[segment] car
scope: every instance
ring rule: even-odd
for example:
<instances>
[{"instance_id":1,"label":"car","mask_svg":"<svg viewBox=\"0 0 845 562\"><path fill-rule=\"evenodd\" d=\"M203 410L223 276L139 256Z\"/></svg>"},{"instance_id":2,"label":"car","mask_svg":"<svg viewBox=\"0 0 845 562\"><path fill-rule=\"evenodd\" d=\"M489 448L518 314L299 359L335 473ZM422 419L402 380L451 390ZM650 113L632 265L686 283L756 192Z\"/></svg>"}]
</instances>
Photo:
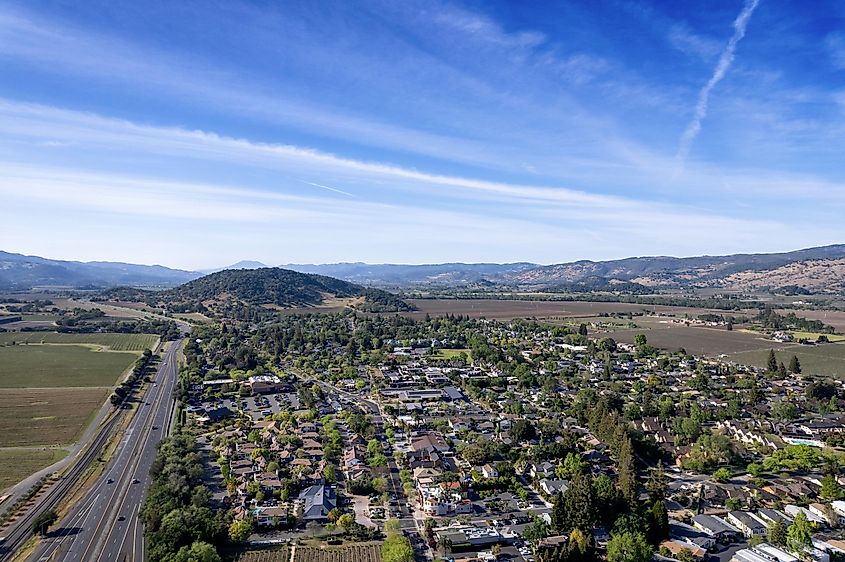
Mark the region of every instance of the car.
<instances>
[{"instance_id":1,"label":"car","mask_svg":"<svg viewBox=\"0 0 845 562\"><path fill-rule=\"evenodd\" d=\"M110 478L107 480L107 484L111 484L114 483L114 479Z\"/></svg>"},{"instance_id":2,"label":"car","mask_svg":"<svg viewBox=\"0 0 845 562\"><path fill-rule=\"evenodd\" d=\"M152 426L152 430L157 430L160 428L157 426Z\"/></svg>"},{"instance_id":3,"label":"car","mask_svg":"<svg viewBox=\"0 0 845 562\"><path fill-rule=\"evenodd\" d=\"M125 516L121 515L118 517L118 521L125 521Z\"/></svg>"},{"instance_id":4,"label":"car","mask_svg":"<svg viewBox=\"0 0 845 562\"><path fill-rule=\"evenodd\" d=\"M137 484L141 482L137 479L133 479L132 482L132 484Z\"/></svg>"}]
</instances>

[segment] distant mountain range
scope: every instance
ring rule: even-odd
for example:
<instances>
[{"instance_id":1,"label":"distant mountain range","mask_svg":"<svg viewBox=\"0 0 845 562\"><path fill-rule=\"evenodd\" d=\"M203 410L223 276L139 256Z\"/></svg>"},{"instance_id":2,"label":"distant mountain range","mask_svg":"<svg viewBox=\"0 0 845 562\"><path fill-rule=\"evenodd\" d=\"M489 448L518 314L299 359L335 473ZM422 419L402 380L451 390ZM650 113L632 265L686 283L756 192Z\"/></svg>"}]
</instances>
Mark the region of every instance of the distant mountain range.
<instances>
[{"instance_id":1,"label":"distant mountain range","mask_svg":"<svg viewBox=\"0 0 845 562\"><path fill-rule=\"evenodd\" d=\"M250 270L271 267L258 261L243 260L234 264L224 267L209 269L198 270L199 273L204 274L210 274L225 270L232 270L245 269Z\"/></svg>"},{"instance_id":2,"label":"distant mountain range","mask_svg":"<svg viewBox=\"0 0 845 562\"><path fill-rule=\"evenodd\" d=\"M494 264L447 264L411 265L346 263L319 265L296 264L284 266L294 270L328 275L373 286L406 288L473 287L501 287L569 291L610 290L624 292L646 292L664 289L687 289L720 288L728 290L765 290L785 289L796 292L845 292L845 243L781 253L708 256L680 258L664 256L627 258L618 260L600 261L585 260L545 266L528 263Z\"/></svg>"},{"instance_id":3,"label":"distant mountain range","mask_svg":"<svg viewBox=\"0 0 845 562\"><path fill-rule=\"evenodd\" d=\"M7 290L28 290L35 287L45 287L94 288L120 286L124 285L128 286L157 288L172 287L197 278L202 274L195 272L173 269L158 265L139 265L115 262L86 262L55 260L0 251L0 288Z\"/></svg>"},{"instance_id":4,"label":"distant mountain range","mask_svg":"<svg viewBox=\"0 0 845 562\"><path fill-rule=\"evenodd\" d=\"M289 264L280 267L302 273L322 275L365 286L385 288L511 288L527 290L649 292L670 289L780 290L798 293L845 293L845 243L781 253L686 257L636 257L605 261L580 261L551 265L539 265L525 262L504 264L484 263L453 263L414 265L349 263L323 264ZM82 262L64 261L0 252L0 288L21 290L41 286L96 287L128 286L150 288L174 287L213 272L267 268L258 261L242 261L224 268L199 272L184 271L163 267L104 262Z\"/></svg>"},{"instance_id":5,"label":"distant mountain range","mask_svg":"<svg viewBox=\"0 0 845 562\"><path fill-rule=\"evenodd\" d=\"M465 285L473 283L483 283L490 280L501 280L540 267L536 264L524 262L506 264L484 263L453 263L414 265L386 264L344 263L316 265L310 264L289 264L281 266L296 271L326 275L362 284L377 286L393 286L398 287L418 285L435 285L444 286Z\"/></svg>"}]
</instances>

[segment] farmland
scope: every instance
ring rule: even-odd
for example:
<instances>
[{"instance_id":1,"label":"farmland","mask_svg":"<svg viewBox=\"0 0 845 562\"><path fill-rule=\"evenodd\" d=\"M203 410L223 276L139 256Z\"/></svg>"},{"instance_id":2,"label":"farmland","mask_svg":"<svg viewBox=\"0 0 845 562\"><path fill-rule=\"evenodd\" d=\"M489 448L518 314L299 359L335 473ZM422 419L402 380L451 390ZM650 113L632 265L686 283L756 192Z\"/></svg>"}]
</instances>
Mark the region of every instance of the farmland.
<instances>
[{"instance_id":1,"label":"farmland","mask_svg":"<svg viewBox=\"0 0 845 562\"><path fill-rule=\"evenodd\" d=\"M773 346L773 342L754 332L736 329L730 332L723 327L710 327L695 325L690 326L664 318L636 318L637 328L615 330L610 334L616 341L624 343L634 343L634 339L637 334L644 334L651 345L662 349L675 350L683 348L690 353L712 357L717 355L760 350L767 350Z\"/></svg>"},{"instance_id":2,"label":"farmland","mask_svg":"<svg viewBox=\"0 0 845 562\"><path fill-rule=\"evenodd\" d=\"M352 544L343 546L331 547L306 546L284 547L272 550L252 551L241 553L235 558L235 562L381 562L380 544L372 543L366 544Z\"/></svg>"},{"instance_id":3,"label":"farmland","mask_svg":"<svg viewBox=\"0 0 845 562\"><path fill-rule=\"evenodd\" d=\"M81 435L94 413L103 403L111 390L110 388L12 389L5 388L0 393L0 447L12 447L42 445L66 445L73 442Z\"/></svg>"},{"instance_id":4,"label":"farmland","mask_svg":"<svg viewBox=\"0 0 845 562\"><path fill-rule=\"evenodd\" d=\"M123 373L129 369L143 350L154 347L159 339L155 335L111 333L74 334L39 332L0 332L0 466L3 488L60 459L66 452L63 448L79 439Z\"/></svg>"},{"instance_id":5,"label":"farmland","mask_svg":"<svg viewBox=\"0 0 845 562\"><path fill-rule=\"evenodd\" d=\"M463 299L408 299L408 302L416 306L418 311L402 313L402 315L414 318L423 318L427 313L431 316L458 315L504 320L517 318L580 317L587 317L616 312L621 313L645 313L649 314L664 313L680 316L686 314L697 315L709 312L724 312L700 308L681 307L605 302L505 300Z\"/></svg>"},{"instance_id":6,"label":"farmland","mask_svg":"<svg viewBox=\"0 0 845 562\"><path fill-rule=\"evenodd\" d=\"M60 460L66 455L66 451L60 449L38 448L31 448L27 449L0 449L0 491L21 480L27 476Z\"/></svg>"},{"instance_id":7,"label":"farmland","mask_svg":"<svg viewBox=\"0 0 845 562\"><path fill-rule=\"evenodd\" d=\"M782 344L770 345L769 348L774 348L778 361L788 365L793 354L798 357L804 373L833 376L845 380L845 343L832 343L812 346L793 344ZM730 356L731 360L741 363L753 365L759 367L765 367L768 356L768 348L765 350L735 353Z\"/></svg>"},{"instance_id":8,"label":"farmland","mask_svg":"<svg viewBox=\"0 0 845 562\"><path fill-rule=\"evenodd\" d=\"M11 332L7 333L0 333L0 345L7 344L12 342L19 343L76 344L87 344L106 347L113 351L140 351L153 348L158 340L157 336L148 334L102 333L68 333L46 332Z\"/></svg>"},{"instance_id":9,"label":"farmland","mask_svg":"<svg viewBox=\"0 0 845 562\"><path fill-rule=\"evenodd\" d=\"M290 548L286 546L276 549L256 551L249 551L238 554L234 560L237 562L290 562Z\"/></svg>"},{"instance_id":10,"label":"farmland","mask_svg":"<svg viewBox=\"0 0 845 562\"><path fill-rule=\"evenodd\" d=\"M131 366L138 356L135 352L123 352L95 351L88 347L80 345L11 345L0 348L0 388L92 387L113 386L124 371Z\"/></svg>"}]
</instances>

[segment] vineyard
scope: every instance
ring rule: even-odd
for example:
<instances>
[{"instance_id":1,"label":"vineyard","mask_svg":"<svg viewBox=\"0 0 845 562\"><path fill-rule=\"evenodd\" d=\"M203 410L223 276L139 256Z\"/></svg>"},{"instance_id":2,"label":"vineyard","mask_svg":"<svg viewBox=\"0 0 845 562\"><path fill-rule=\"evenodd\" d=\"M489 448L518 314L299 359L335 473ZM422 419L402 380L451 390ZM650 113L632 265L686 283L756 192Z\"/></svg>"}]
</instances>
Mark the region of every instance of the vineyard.
<instances>
[{"instance_id":1,"label":"vineyard","mask_svg":"<svg viewBox=\"0 0 845 562\"><path fill-rule=\"evenodd\" d=\"M290 548L286 546L278 549L257 551L249 551L241 553L235 558L234 562L290 562Z\"/></svg>"},{"instance_id":2,"label":"vineyard","mask_svg":"<svg viewBox=\"0 0 845 562\"><path fill-rule=\"evenodd\" d=\"M271 550L245 552L240 554L234 562L381 562L380 545L372 543L332 547L297 546Z\"/></svg>"},{"instance_id":3,"label":"vineyard","mask_svg":"<svg viewBox=\"0 0 845 562\"><path fill-rule=\"evenodd\" d=\"M158 340L158 336L147 334L109 333L67 333L45 332L9 332L0 334L0 345L20 344L67 344L103 346L112 351L131 351L135 352L154 347Z\"/></svg>"}]
</instances>

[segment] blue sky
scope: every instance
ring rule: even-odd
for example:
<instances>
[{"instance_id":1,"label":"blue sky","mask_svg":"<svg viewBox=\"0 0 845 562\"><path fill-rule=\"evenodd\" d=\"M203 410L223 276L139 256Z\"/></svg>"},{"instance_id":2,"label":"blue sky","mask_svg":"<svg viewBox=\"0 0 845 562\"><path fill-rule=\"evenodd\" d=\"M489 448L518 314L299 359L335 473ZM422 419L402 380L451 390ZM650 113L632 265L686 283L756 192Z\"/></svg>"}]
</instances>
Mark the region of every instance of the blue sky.
<instances>
[{"instance_id":1,"label":"blue sky","mask_svg":"<svg viewBox=\"0 0 845 562\"><path fill-rule=\"evenodd\" d=\"M357 261L416 263L455 261L531 261L543 263L657 254L685 255L784 250L843 241L845 178L845 3L772 1L646 2L608 0L603 2L97 2L4 2L0 7L0 192L4 204L0 249L66 259L107 259L199 269L251 258L269 263Z\"/></svg>"}]
</instances>

